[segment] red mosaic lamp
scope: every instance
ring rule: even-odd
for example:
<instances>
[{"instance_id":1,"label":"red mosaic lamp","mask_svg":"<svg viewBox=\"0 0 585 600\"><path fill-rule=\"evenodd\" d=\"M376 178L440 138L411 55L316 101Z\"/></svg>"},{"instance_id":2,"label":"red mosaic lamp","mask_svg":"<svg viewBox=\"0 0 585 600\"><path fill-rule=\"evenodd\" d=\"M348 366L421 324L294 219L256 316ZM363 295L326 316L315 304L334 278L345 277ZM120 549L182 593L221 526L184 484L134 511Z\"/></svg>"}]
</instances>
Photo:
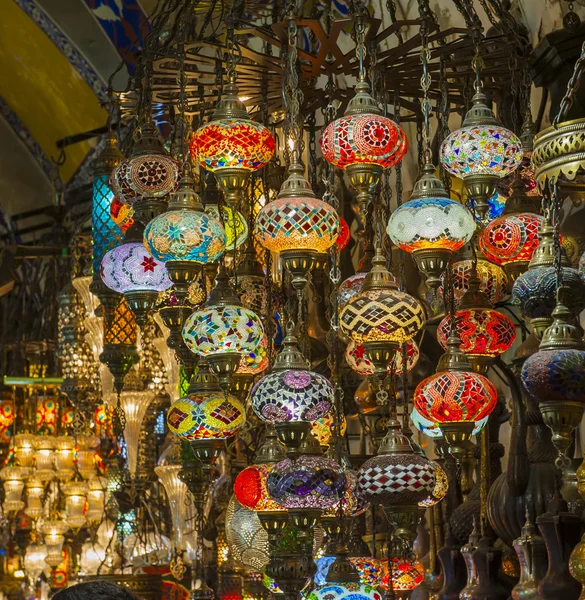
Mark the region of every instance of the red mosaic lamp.
<instances>
[{"instance_id":1,"label":"red mosaic lamp","mask_svg":"<svg viewBox=\"0 0 585 600\"><path fill-rule=\"evenodd\" d=\"M460 349L461 340L457 334L455 328L452 328L447 343L447 352L441 357L436 373L422 381L417 387L414 393L414 407L423 418L438 424L445 440L449 446L450 453L459 461L469 443L476 423L491 414L497 402L497 391L491 381L484 376L474 372L467 357Z\"/></svg>"},{"instance_id":2,"label":"red mosaic lamp","mask_svg":"<svg viewBox=\"0 0 585 600\"><path fill-rule=\"evenodd\" d=\"M512 319L498 311L493 309L486 294L480 290L480 281L474 264L472 268L472 274L469 280L469 289L465 293L454 316L456 329L461 341L460 350L466 354L474 371L485 374L488 370L493 359L509 350L516 337L516 329ZM451 315L447 315L440 323L437 330L437 338L442 347L447 350L452 320Z\"/></svg>"},{"instance_id":3,"label":"red mosaic lamp","mask_svg":"<svg viewBox=\"0 0 585 600\"><path fill-rule=\"evenodd\" d=\"M237 207L248 185L252 172L264 167L272 158L275 148L275 140L271 131L263 125L251 120L244 103L239 99L235 71L233 71L213 114L212 120L199 128L193 135L190 145L190 150L193 157L205 169L214 173L219 186L225 194L226 201L233 210Z\"/></svg>"},{"instance_id":4,"label":"red mosaic lamp","mask_svg":"<svg viewBox=\"0 0 585 600\"><path fill-rule=\"evenodd\" d=\"M406 134L398 124L383 115L376 102L371 95L369 86L362 76L356 87L356 94L349 103L345 115L332 122L324 129L319 142L324 159L334 166L346 171L352 186L358 194L357 198L361 209L362 221L384 169L397 165L406 153L408 146Z\"/></svg>"},{"instance_id":5,"label":"red mosaic lamp","mask_svg":"<svg viewBox=\"0 0 585 600\"><path fill-rule=\"evenodd\" d=\"M514 281L527 270L533 253L539 245L539 234L544 224L544 218L538 214L540 198L527 196L520 174L516 173L512 194L507 200L502 216L489 223L482 232L479 239L479 245L480 249L488 260L503 267L510 280Z\"/></svg>"}]
</instances>

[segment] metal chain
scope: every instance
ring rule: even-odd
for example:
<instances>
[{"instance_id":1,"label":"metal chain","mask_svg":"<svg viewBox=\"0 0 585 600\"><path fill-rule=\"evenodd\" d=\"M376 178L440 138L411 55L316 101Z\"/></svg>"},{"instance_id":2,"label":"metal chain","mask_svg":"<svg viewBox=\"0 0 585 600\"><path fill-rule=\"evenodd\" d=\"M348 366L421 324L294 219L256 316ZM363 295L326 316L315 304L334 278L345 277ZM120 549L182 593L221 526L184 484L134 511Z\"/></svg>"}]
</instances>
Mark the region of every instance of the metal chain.
<instances>
[{"instance_id":1,"label":"metal chain","mask_svg":"<svg viewBox=\"0 0 585 600\"><path fill-rule=\"evenodd\" d=\"M397 11L396 0L387 0L386 5L389 15L390 13L391 22L394 23L397 21ZM396 33L396 36L400 45L404 43L404 39L399 28Z\"/></svg>"},{"instance_id":2,"label":"metal chain","mask_svg":"<svg viewBox=\"0 0 585 600\"><path fill-rule=\"evenodd\" d=\"M558 125L566 116L573 104L575 95L579 87L581 78L584 70L585 70L585 41L582 46L580 57L576 61L573 73L568 83L566 93L561 101L558 112L553 121L553 125Z\"/></svg>"},{"instance_id":3,"label":"metal chain","mask_svg":"<svg viewBox=\"0 0 585 600\"><path fill-rule=\"evenodd\" d=\"M289 130L288 135L292 145L292 149L300 161L301 155L301 147L302 125L300 118L300 109L303 99L303 95L300 89L297 66L298 58L297 42L298 34L298 30L296 18L296 11L297 7L295 2L289 2L286 11L288 23L288 50L286 58L287 65L286 91L285 95L288 102L288 116Z\"/></svg>"},{"instance_id":4,"label":"metal chain","mask_svg":"<svg viewBox=\"0 0 585 600\"><path fill-rule=\"evenodd\" d=\"M309 168L309 180L313 189L313 191L317 193L318 185L317 154L316 147L316 117L315 113L311 113L307 118L308 128L309 133L308 138Z\"/></svg>"},{"instance_id":5,"label":"metal chain","mask_svg":"<svg viewBox=\"0 0 585 600\"><path fill-rule=\"evenodd\" d=\"M422 73L420 82L423 93L423 97L421 105L421 110L424 122L424 126L422 131L423 157L422 155L423 164L430 164L432 160L430 137L430 128L431 104L429 96L429 92L432 80L428 67L431 57L430 50L428 44L428 25L425 19L421 25L422 48L420 53L422 66Z\"/></svg>"},{"instance_id":6,"label":"metal chain","mask_svg":"<svg viewBox=\"0 0 585 600\"><path fill-rule=\"evenodd\" d=\"M441 100L439 111L439 127L438 131L439 137L439 145L450 133L449 124L450 104L449 99L448 84L445 71L445 57L441 55L439 76L440 80ZM441 178L448 194L450 196L451 183L451 179L447 171L441 166Z\"/></svg>"}]
</instances>

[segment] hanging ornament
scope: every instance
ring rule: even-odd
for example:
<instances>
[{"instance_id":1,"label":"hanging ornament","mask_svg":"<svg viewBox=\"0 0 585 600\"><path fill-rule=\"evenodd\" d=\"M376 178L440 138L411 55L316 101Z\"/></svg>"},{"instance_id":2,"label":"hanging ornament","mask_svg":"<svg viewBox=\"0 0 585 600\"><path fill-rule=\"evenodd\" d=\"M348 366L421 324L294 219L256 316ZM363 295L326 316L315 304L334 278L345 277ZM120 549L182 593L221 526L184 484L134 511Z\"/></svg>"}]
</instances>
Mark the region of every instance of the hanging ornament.
<instances>
[{"instance_id":1,"label":"hanging ornament","mask_svg":"<svg viewBox=\"0 0 585 600\"><path fill-rule=\"evenodd\" d=\"M296 338L288 334L283 343L283 349L277 357L271 372L258 381L251 393L251 406L258 417L266 422L275 424L280 440L291 450L295 450L311 431L311 422L323 417L330 412L334 405L335 395L333 386L324 376L310 370L308 362L299 351Z\"/></svg>"},{"instance_id":2,"label":"hanging ornament","mask_svg":"<svg viewBox=\"0 0 585 600\"><path fill-rule=\"evenodd\" d=\"M168 271L170 279L175 285L175 292L182 301L188 291L188 286L194 281L202 266L217 261L224 251L226 244L226 234L219 220L205 213L199 197L195 192L190 166L185 162L178 189L171 194L168 210L148 223L144 232L144 243L151 252L154 258L164 263Z\"/></svg>"},{"instance_id":3,"label":"hanging ornament","mask_svg":"<svg viewBox=\"0 0 585 600\"><path fill-rule=\"evenodd\" d=\"M367 356L363 345L358 345L351 340L345 351L345 358L347 363L353 371L363 376L369 376L374 374L375 370L374 366ZM414 340L410 340L406 342L407 362L406 370L409 372L416 366L420 357L420 351L417 344ZM388 367L389 373L393 373L397 376L402 376L403 372L403 359L402 352L397 352Z\"/></svg>"},{"instance_id":4,"label":"hanging ornament","mask_svg":"<svg viewBox=\"0 0 585 600\"><path fill-rule=\"evenodd\" d=\"M529 319L536 337L540 340L545 331L552 323L552 313L556 305L556 288L557 284L556 257L557 252L554 239L554 229L547 214L539 236L539 244L533 254L527 271L519 276L512 289L512 303L520 306L522 314ZM572 314L578 315L585 307L585 283L580 277L577 269L572 268L565 252L561 246L561 261L562 279L566 287L564 301Z\"/></svg>"},{"instance_id":5,"label":"hanging ornament","mask_svg":"<svg viewBox=\"0 0 585 600\"><path fill-rule=\"evenodd\" d=\"M205 357L210 367L217 377L223 390L228 388L231 377L239 367L243 356L257 350L265 334L261 320L254 312L242 306L241 302L229 284L229 278L224 268L220 268L216 281L216 285L210 294L204 308L194 312L186 319L183 328L183 339L187 347L195 354Z\"/></svg>"},{"instance_id":6,"label":"hanging ornament","mask_svg":"<svg viewBox=\"0 0 585 600\"><path fill-rule=\"evenodd\" d=\"M411 253L419 269L425 277L427 286L436 290L441 282L441 276L446 269L453 254L471 240L476 226L472 216L466 207L449 198L441 180L435 176L433 164L426 164L420 177L416 183L410 201L398 207L390 217L387 228L390 238L401 250Z\"/></svg>"},{"instance_id":7,"label":"hanging ornament","mask_svg":"<svg viewBox=\"0 0 585 600\"><path fill-rule=\"evenodd\" d=\"M488 260L503 267L510 279L514 281L527 269L533 253L538 245L538 237L544 222L544 218L538 214L539 199L527 197L520 177L516 173L512 194L508 199L502 216L489 223L481 233L479 239L479 248Z\"/></svg>"},{"instance_id":8,"label":"hanging ornament","mask_svg":"<svg viewBox=\"0 0 585 600\"><path fill-rule=\"evenodd\" d=\"M236 72L234 68L229 75L229 80L223 91L210 122L200 127L193 135L190 147L193 158L205 169L212 172L224 194L229 207L236 210L248 185L252 173L266 165L273 156L275 148L275 140L270 130L263 125L251 120L244 104L239 98L236 82Z\"/></svg>"},{"instance_id":9,"label":"hanging ornament","mask_svg":"<svg viewBox=\"0 0 585 600\"><path fill-rule=\"evenodd\" d=\"M450 173L462 179L470 197L474 203L475 209L482 217L489 209L489 200L495 192L498 181L516 170L520 164L523 155L521 142L515 134L498 123L492 111L487 105L487 98L483 92L481 81L477 71L476 89L471 108L466 115L461 128L451 133L441 144L440 154L442 166ZM479 66L479 56L475 58L476 70Z\"/></svg>"},{"instance_id":10,"label":"hanging ornament","mask_svg":"<svg viewBox=\"0 0 585 600\"><path fill-rule=\"evenodd\" d=\"M461 340L460 350L467 355L474 371L486 374L493 359L510 349L516 337L516 329L514 323L509 317L498 311L493 309L487 297L480 289L480 281L474 268L469 281L469 288L462 298L459 307L454 316L456 332ZM448 340L452 326L451 316L447 315L440 323L437 329L437 338L444 350L448 349Z\"/></svg>"},{"instance_id":11,"label":"hanging ornament","mask_svg":"<svg viewBox=\"0 0 585 600\"><path fill-rule=\"evenodd\" d=\"M508 280L506 273L500 266L492 263L478 255L476 262L467 259L458 261L452 264L451 271L451 288L454 295L455 306L457 309L464 294L468 289L473 271L474 263L477 276L480 281L480 291L486 294L490 302L494 305L502 301L507 296ZM438 290L439 296L443 297L443 287Z\"/></svg>"},{"instance_id":12,"label":"hanging ornament","mask_svg":"<svg viewBox=\"0 0 585 600\"><path fill-rule=\"evenodd\" d=\"M149 313L153 308L159 293L171 287L172 283L164 264L155 260L140 241L133 241L138 235L137 230L133 230L127 235L125 243L109 251L104 257L101 264L101 277L106 286L117 293L123 294L140 327L144 326Z\"/></svg>"},{"instance_id":13,"label":"hanging ornament","mask_svg":"<svg viewBox=\"0 0 585 600\"><path fill-rule=\"evenodd\" d=\"M410 547L416 537L417 527L424 510L419 507L418 503L425 500L432 492L435 486L435 474L432 462L414 450L408 438L401 432L400 423L394 418L388 423L388 430L376 456L366 461L358 471L358 486L364 498L373 504L382 504L393 529L392 534L394 542L403 542Z\"/></svg>"},{"instance_id":14,"label":"hanging ornament","mask_svg":"<svg viewBox=\"0 0 585 600\"><path fill-rule=\"evenodd\" d=\"M376 376L385 378L389 365L400 345L413 338L424 324L425 316L423 306L413 297L397 289L392 277L385 267L386 261L379 248L374 256L372 269L366 278L361 291L349 300L340 313L340 330L357 344L362 344L367 356L374 366Z\"/></svg>"},{"instance_id":15,"label":"hanging ornament","mask_svg":"<svg viewBox=\"0 0 585 600\"><path fill-rule=\"evenodd\" d=\"M442 435L450 447L450 452L457 460L461 458L478 422L491 414L497 402L497 389L486 377L472 371L471 365L466 356L459 348L462 341L452 328L447 344L447 351L440 360L435 374L422 381L415 390L413 401L414 407L422 417L440 426Z\"/></svg>"},{"instance_id":16,"label":"hanging ornament","mask_svg":"<svg viewBox=\"0 0 585 600\"><path fill-rule=\"evenodd\" d=\"M580 424L585 408L585 350L579 330L573 323L572 315L564 303L565 287L560 287L557 294L557 304L553 312L553 324L545 331L538 351L528 358L523 365L521 376L525 388L538 403L545 422L553 432L552 441L563 455L572 443L572 430Z\"/></svg>"}]
</instances>

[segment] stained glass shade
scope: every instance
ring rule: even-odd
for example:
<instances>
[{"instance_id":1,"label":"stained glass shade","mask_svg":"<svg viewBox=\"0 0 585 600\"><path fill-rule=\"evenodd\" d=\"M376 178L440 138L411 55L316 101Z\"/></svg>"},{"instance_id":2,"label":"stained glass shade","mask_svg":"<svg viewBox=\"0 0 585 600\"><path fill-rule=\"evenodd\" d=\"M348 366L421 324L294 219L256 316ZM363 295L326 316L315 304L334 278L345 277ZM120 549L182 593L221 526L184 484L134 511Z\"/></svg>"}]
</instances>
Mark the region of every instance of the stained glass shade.
<instances>
[{"instance_id":1,"label":"stained glass shade","mask_svg":"<svg viewBox=\"0 0 585 600\"><path fill-rule=\"evenodd\" d=\"M387 228L387 232L393 243L403 250L410 253L420 250L431 249L445 249L455 252L471 239L476 226L472 216L468 209L458 202L445 198L423 198L409 201L397 208L390 217Z\"/></svg>"},{"instance_id":2,"label":"stained glass shade","mask_svg":"<svg viewBox=\"0 0 585 600\"><path fill-rule=\"evenodd\" d=\"M511 131L501 126L493 125L469 125L452 132L443 142L440 151L440 159L443 166L449 173L463 179L468 175L486 174L504 177L515 171L519 166L523 156L521 143L518 137Z\"/></svg>"},{"instance_id":3,"label":"stained glass shade","mask_svg":"<svg viewBox=\"0 0 585 600\"><path fill-rule=\"evenodd\" d=\"M486 260L479 259L477 262L477 276L480 281L480 290L486 294L493 305L503 300L507 296L508 279L506 274L501 267ZM458 305L463 295L469 288L469 282L472 272L473 260L462 260L453 263L452 270L452 288L454 293L456 305ZM442 286L438 291L440 296L444 295Z\"/></svg>"},{"instance_id":4,"label":"stained glass shade","mask_svg":"<svg viewBox=\"0 0 585 600\"><path fill-rule=\"evenodd\" d=\"M325 583L324 585L314 588L306 597L307 600L382 600L382 594L376 588L358 583Z\"/></svg>"},{"instance_id":5,"label":"stained glass shade","mask_svg":"<svg viewBox=\"0 0 585 600\"><path fill-rule=\"evenodd\" d=\"M234 482L234 494L237 500L245 507L251 510L258 511L266 511L283 510L269 495L267 488L267 481L268 475L273 465L271 464L264 464L262 465L251 465L239 473Z\"/></svg>"},{"instance_id":6,"label":"stained glass shade","mask_svg":"<svg viewBox=\"0 0 585 600\"><path fill-rule=\"evenodd\" d=\"M288 509L309 508L326 509L334 505L345 491L347 484L346 476L339 464L326 456L301 455L297 460L286 459L274 465L268 476L267 489L272 499L281 506Z\"/></svg>"},{"instance_id":7,"label":"stained glass shade","mask_svg":"<svg viewBox=\"0 0 585 600\"><path fill-rule=\"evenodd\" d=\"M374 375L374 366L368 358L365 352L363 345L356 344L352 340L346 348L345 355L346 361L352 370L363 376ZM407 372L411 371L417 363L420 356L420 352L418 346L414 340L407 341ZM403 358L401 348L396 353L388 368L389 372L392 372L399 376L403 375Z\"/></svg>"},{"instance_id":8,"label":"stained glass shade","mask_svg":"<svg viewBox=\"0 0 585 600\"><path fill-rule=\"evenodd\" d=\"M433 439L438 439L443 437L439 424L433 421L431 421L421 416L419 412L414 407L410 413L410 418L415 427L423 434ZM476 422L472 435L477 435L487 423L489 416Z\"/></svg>"},{"instance_id":9,"label":"stained glass shade","mask_svg":"<svg viewBox=\"0 0 585 600\"><path fill-rule=\"evenodd\" d=\"M169 277L164 263L155 260L140 242L128 242L111 250L103 257L101 265L101 277L106 286L115 291L123 294L127 292L138 291L154 291L161 292L171 287L172 283Z\"/></svg>"},{"instance_id":10,"label":"stained glass shade","mask_svg":"<svg viewBox=\"0 0 585 600\"><path fill-rule=\"evenodd\" d=\"M238 167L253 171L261 168L268 163L274 154L275 146L275 140L270 130L260 123L247 119L220 119L208 123L199 128L193 135L190 146L192 156L205 169L213 172L220 169Z\"/></svg>"},{"instance_id":11,"label":"stained glass shade","mask_svg":"<svg viewBox=\"0 0 585 600\"><path fill-rule=\"evenodd\" d=\"M202 264L208 264L217 260L223 253L226 243L226 234L220 222L214 218L201 211L189 210L171 210L156 217L147 224L144 234L145 244L156 258L161 261L190 261Z\"/></svg>"},{"instance_id":12,"label":"stained glass shade","mask_svg":"<svg viewBox=\"0 0 585 600\"><path fill-rule=\"evenodd\" d=\"M339 228L339 218L333 207L329 204L313 197L301 197L297 198L283 198L275 200L262 207L257 217L255 227L255 235L260 244L269 250L276 252L293 249L302 249L311 250L322 253L327 251L335 242L338 236Z\"/></svg>"},{"instance_id":13,"label":"stained glass shade","mask_svg":"<svg viewBox=\"0 0 585 600\"><path fill-rule=\"evenodd\" d=\"M169 429L173 434L184 440L219 439L233 437L245 422L245 408L236 397L219 392L199 392L186 395L173 403L167 412L167 421Z\"/></svg>"},{"instance_id":14,"label":"stained glass shade","mask_svg":"<svg viewBox=\"0 0 585 600\"><path fill-rule=\"evenodd\" d=\"M493 410L497 402L497 391L494 385L484 376L472 372L462 371L442 371L432 375L421 382L417 387L414 394L414 406L421 416L430 421L438 423L453 422L476 422L488 416Z\"/></svg>"},{"instance_id":15,"label":"stained glass shade","mask_svg":"<svg viewBox=\"0 0 585 600\"><path fill-rule=\"evenodd\" d=\"M455 320L457 332L461 340L460 348L464 353L475 356L482 356L495 358L510 349L516 337L516 329L512 319L500 312L487 308L472 308L456 311ZM437 338L443 348L447 350L447 340L450 334L451 318L448 314L440 323L437 330Z\"/></svg>"},{"instance_id":16,"label":"stained glass shade","mask_svg":"<svg viewBox=\"0 0 585 600\"><path fill-rule=\"evenodd\" d=\"M408 148L407 138L402 128L390 119L381 115L369 114L357 114L355 115L346 115L332 122L324 129L319 142L323 156L328 162L341 169L357 164L376 164L384 168L392 167L401 161Z\"/></svg>"},{"instance_id":17,"label":"stained glass shade","mask_svg":"<svg viewBox=\"0 0 585 600\"><path fill-rule=\"evenodd\" d=\"M194 353L204 356L227 352L234 352L249 354L258 348L264 335L264 329L258 316L252 311L241 306L229 305L228 306L206 307L191 314L185 322L183 329L183 339L188 348Z\"/></svg>"}]
</instances>

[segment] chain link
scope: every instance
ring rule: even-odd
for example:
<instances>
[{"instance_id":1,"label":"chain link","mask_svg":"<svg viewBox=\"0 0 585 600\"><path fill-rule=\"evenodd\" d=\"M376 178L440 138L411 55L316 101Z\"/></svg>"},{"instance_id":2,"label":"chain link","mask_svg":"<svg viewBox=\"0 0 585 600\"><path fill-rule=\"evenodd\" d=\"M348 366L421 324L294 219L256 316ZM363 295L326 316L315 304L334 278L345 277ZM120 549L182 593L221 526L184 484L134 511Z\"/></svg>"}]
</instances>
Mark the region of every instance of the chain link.
<instances>
[{"instance_id":1,"label":"chain link","mask_svg":"<svg viewBox=\"0 0 585 600\"><path fill-rule=\"evenodd\" d=\"M582 46L581 53L575 64L573 73L568 83L566 93L561 101L558 112L553 121L553 125L556 126L566 117L574 102L575 96L580 84L581 78L585 69L585 41Z\"/></svg>"}]
</instances>

